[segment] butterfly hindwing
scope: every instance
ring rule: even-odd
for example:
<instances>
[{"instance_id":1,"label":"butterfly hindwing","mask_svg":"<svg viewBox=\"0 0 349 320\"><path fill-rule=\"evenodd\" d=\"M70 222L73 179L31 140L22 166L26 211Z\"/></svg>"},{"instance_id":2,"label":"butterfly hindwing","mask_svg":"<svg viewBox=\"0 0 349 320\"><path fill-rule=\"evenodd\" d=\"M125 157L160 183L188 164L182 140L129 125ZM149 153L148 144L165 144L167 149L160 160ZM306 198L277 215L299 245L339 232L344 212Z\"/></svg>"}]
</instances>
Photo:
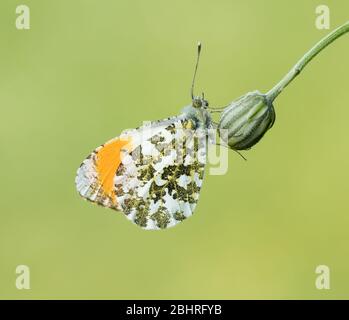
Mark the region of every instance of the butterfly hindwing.
<instances>
[{"instance_id":1,"label":"butterfly hindwing","mask_svg":"<svg viewBox=\"0 0 349 320\"><path fill-rule=\"evenodd\" d=\"M177 118L172 123L162 124L162 129L151 135L150 139L143 139L139 145L130 153L126 150L122 150L123 156L115 176L115 186L117 201L128 219L145 229L161 229L173 226L192 215L198 200L203 178L206 159L206 138L205 133L193 129L194 125L193 120Z\"/></svg>"}]
</instances>

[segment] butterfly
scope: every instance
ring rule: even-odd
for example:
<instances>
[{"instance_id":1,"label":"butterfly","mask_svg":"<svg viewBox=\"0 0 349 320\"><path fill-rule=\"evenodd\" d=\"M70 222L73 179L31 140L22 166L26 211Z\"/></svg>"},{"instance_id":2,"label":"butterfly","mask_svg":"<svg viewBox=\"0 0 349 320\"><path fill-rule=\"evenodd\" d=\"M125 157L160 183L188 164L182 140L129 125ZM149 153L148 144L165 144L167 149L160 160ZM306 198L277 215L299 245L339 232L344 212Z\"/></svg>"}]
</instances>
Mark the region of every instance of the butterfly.
<instances>
[{"instance_id":1,"label":"butterfly","mask_svg":"<svg viewBox=\"0 0 349 320\"><path fill-rule=\"evenodd\" d=\"M199 43L198 53L192 85L192 103L183 109L180 115L161 120L151 122L134 129L123 131L120 135L97 148L83 161L78 170L75 181L77 190L83 198L108 208L123 212L126 218L142 228L149 230L157 230L172 227L191 216L195 209L202 185L207 155L207 144L209 137L208 131L214 127L208 107L208 102L203 97L194 97L193 89L201 48Z\"/></svg>"}]
</instances>

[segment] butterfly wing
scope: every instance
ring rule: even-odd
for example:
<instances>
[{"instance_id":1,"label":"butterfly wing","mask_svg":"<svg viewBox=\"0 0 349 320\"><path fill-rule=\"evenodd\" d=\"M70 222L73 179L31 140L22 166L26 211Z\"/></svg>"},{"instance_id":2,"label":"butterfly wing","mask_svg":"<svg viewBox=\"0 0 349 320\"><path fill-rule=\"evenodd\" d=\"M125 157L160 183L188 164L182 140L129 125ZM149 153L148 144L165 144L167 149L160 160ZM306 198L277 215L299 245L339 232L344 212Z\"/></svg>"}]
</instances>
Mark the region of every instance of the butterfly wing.
<instances>
[{"instance_id":1,"label":"butterfly wing","mask_svg":"<svg viewBox=\"0 0 349 320\"><path fill-rule=\"evenodd\" d=\"M192 215L198 200L204 174L206 159L206 136L204 132L192 129L193 124L191 120L186 119L176 121L154 135L148 140L144 140L131 154L126 152L116 174L115 185L117 200L128 219L145 229L164 229L175 225Z\"/></svg>"},{"instance_id":2,"label":"butterfly wing","mask_svg":"<svg viewBox=\"0 0 349 320\"><path fill-rule=\"evenodd\" d=\"M132 141L130 137L124 136L123 138L119 137L113 139L102 145L96 149L83 161L78 170L75 181L77 190L81 196L90 201L94 202L103 206L112 208L117 210L121 210L121 208L117 202L114 187L114 176L121 162L121 149L129 146L129 143Z\"/></svg>"},{"instance_id":3,"label":"butterfly wing","mask_svg":"<svg viewBox=\"0 0 349 320\"><path fill-rule=\"evenodd\" d=\"M98 148L83 162L78 171L76 181L77 188L80 194L87 199L107 207L124 212L127 218L141 227L147 229L161 229L173 226L192 215L198 200L203 178L206 159L206 136L204 132L194 129L194 124L192 120L181 117L177 117L155 122L136 129L124 132L121 136L110 141Z\"/></svg>"},{"instance_id":4,"label":"butterfly wing","mask_svg":"<svg viewBox=\"0 0 349 320\"><path fill-rule=\"evenodd\" d=\"M82 163L77 171L75 182L77 190L81 196L88 200L103 206L118 210L122 210L117 201L115 191L114 181L115 175L121 162L122 151L131 152L139 145L142 139L150 139L152 134L155 134L163 129L163 127L174 121L174 118L167 119L150 123L135 129L127 130L123 131L120 136L112 139L94 150Z\"/></svg>"}]
</instances>

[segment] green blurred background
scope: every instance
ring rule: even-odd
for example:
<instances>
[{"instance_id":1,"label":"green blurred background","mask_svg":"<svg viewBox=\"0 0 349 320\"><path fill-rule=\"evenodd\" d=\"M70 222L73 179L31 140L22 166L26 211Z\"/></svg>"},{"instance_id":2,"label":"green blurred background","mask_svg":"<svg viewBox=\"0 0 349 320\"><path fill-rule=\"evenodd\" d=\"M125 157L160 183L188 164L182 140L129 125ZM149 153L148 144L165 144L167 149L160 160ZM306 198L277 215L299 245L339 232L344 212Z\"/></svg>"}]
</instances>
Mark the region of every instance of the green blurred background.
<instances>
[{"instance_id":1,"label":"green blurred background","mask_svg":"<svg viewBox=\"0 0 349 320\"><path fill-rule=\"evenodd\" d=\"M155 120L178 114L183 106L190 103L189 90L195 60L197 40L203 41L203 51L196 89L204 91L212 106L222 106L249 91L256 89L265 92L275 84L305 51L329 31L315 29L315 7L326 3L331 11L331 30L349 19L349 3L345 0L328 1L298 0L180 1L0 0L0 139L1 143L0 222L0 297L25 299L42 298L172 299L207 298L219 299L252 298L274 299L349 298L349 206L348 201L349 159L348 130L349 108L348 100L349 36L344 36L318 56L275 102L277 118L275 126L255 148L243 154L249 159L246 163L234 152L229 153L229 172L222 176L206 176L194 217L174 228L159 232L147 232L128 222L121 214L85 202L76 193L74 181L76 169L90 151L127 128L137 127L144 120ZM31 10L31 30L15 29L15 9L18 4L27 4ZM318 290L315 286L315 267L323 263L331 269L331 290ZM15 267L21 264L29 265L31 272L31 290L17 290Z\"/></svg>"}]
</instances>

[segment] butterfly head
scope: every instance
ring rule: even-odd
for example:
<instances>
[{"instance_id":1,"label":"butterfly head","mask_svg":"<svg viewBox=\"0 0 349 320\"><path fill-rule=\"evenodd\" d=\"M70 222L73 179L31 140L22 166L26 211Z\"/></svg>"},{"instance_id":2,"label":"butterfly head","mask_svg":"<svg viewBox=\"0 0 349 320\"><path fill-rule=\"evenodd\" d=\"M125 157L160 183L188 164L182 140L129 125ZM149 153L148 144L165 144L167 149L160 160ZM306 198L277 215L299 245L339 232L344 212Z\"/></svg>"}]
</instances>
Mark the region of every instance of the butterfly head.
<instances>
[{"instance_id":1,"label":"butterfly head","mask_svg":"<svg viewBox=\"0 0 349 320\"><path fill-rule=\"evenodd\" d=\"M200 98L200 96L194 96L192 99L192 103L184 108L182 112L183 113L185 114L186 118L188 118L194 121L196 129L197 128L210 128L212 123L211 116L208 110L207 110L209 105L208 101L204 99L204 98L203 94Z\"/></svg>"},{"instance_id":2,"label":"butterfly head","mask_svg":"<svg viewBox=\"0 0 349 320\"><path fill-rule=\"evenodd\" d=\"M194 108L198 108L198 109L202 108L207 109L207 108L209 105L208 101L204 99L204 94L202 97L196 96L198 97L193 97L192 100L192 105Z\"/></svg>"}]
</instances>

